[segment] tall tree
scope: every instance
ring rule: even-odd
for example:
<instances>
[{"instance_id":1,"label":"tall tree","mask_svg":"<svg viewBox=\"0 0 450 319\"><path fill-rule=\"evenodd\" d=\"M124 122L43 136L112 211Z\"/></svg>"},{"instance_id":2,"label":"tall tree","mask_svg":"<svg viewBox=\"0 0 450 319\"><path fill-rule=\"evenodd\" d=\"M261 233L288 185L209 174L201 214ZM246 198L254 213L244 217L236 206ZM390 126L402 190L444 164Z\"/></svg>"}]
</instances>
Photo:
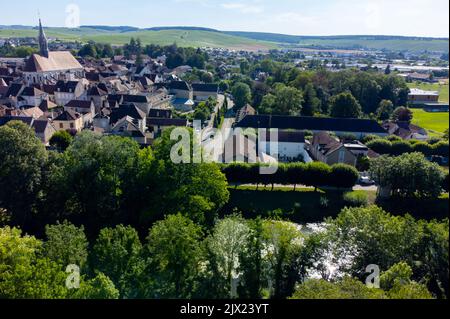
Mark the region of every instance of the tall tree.
<instances>
[{"instance_id":1,"label":"tall tree","mask_svg":"<svg viewBox=\"0 0 450 319\"><path fill-rule=\"evenodd\" d=\"M232 94L234 98L235 106L237 108L241 108L251 101L251 90L249 86L247 84L238 82L232 88Z\"/></svg>"},{"instance_id":2,"label":"tall tree","mask_svg":"<svg viewBox=\"0 0 450 319\"><path fill-rule=\"evenodd\" d=\"M44 146L40 140L36 138L34 131L22 122L12 121L0 128L0 206L8 211L11 215L13 224L22 226L26 225L30 218L35 206L41 195L42 172L48 157Z\"/></svg>"},{"instance_id":3,"label":"tall tree","mask_svg":"<svg viewBox=\"0 0 450 319\"><path fill-rule=\"evenodd\" d=\"M134 298L139 297L142 292L140 277L144 268L144 264L142 256L142 246L137 231L129 226L127 227L120 225L115 228L108 228L102 229L93 247L92 254L92 263L94 270L101 272L108 276L119 290L121 298Z\"/></svg>"},{"instance_id":4,"label":"tall tree","mask_svg":"<svg viewBox=\"0 0 450 319\"><path fill-rule=\"evenodd\" d=\"M317 97L316 92L312 83L308 83L305 88L303 92L303 96L304 100L302 106L303 104L303 107L301 113L304 116L313 116L319 109L320 105L320 101Z\"/></svg>"},{"instance_id":5,"label":"tall tree","mask_svg":"<svg viewBox=\"0 0 450 319\"><path fill-rule=\"evenodd\" d=\"M336 96L332 97L330 102L331 104L331 108L330 112L332 117L341 118L359 118L361 114L361 107L357 100L353 96L351 93L347 92L348 93L342 93Z\"/></svg>"},{"instance_id":6,"label":"tall tree","mask_svg":"<svg viewBox=\"0 0 450 319\"><path fill-rule=\"evenodd\" d=\"M165 220L157 222L150 230L145 250L149 260L149 271L156 282L150 283L151 290L146 292L148 298L182 298L187 299L192 297L194 289L195 280L198 273L200 258L200 241L202 234L201 228L190 220L180 214L168 216Z\"/></svg>"}]
</instances>

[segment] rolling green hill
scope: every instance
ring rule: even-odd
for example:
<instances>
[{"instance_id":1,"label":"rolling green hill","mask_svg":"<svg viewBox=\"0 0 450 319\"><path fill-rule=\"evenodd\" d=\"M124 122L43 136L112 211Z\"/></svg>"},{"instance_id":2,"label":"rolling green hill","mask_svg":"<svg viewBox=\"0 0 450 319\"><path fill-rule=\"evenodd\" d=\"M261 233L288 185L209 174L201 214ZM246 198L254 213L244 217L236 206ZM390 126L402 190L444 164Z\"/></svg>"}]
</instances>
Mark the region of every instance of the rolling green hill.
<instances>
[{"instance_id":1,"label":"rolling green hill","mask_svg":"<svg viewBox=\"0 0 450 319\"><path fill-rule=\"evenodd\" d=\"M247 32L224 32L228 34L262 41L269 41L289 45L321 47L325 48L342 49L358 49L362 48L375 49L379 50L384 49L400 51L404 50L417 51L425 51L423 50L434 51L449 52L449 39L439 38L408 37L400 36L372 36L364 35L358 36L354 35L346 36L297 36L269 33Z\"/></svg>"},{"instance_id":2,"label":"rolling green hill","mask_svg":"<svg viewBox=\"0 0 450 319\"><path fill-rule=\"evenodd\" d=\"M126 32L114 31L109 31L102 28L88 28L85 27L77 29L57 28L46 28L45 30L48 37L68 41L79 41L86 42L90 40L102 43L109 43L115 45L122 45L129 42L132 37L141 39L143 44L150 44L169 45L175 43L180 46L187 47L222 47L240 50L266 50L278 48L278 44L274 43L225 34L221 32L213 31L182 29L144 30ZM37 37L37 30L29 29L5 29L0 29L0 38L17 37Z\"/></svg>"},{"instance_id":3,"label":"rolling green hill","mask_svg":"<svg viewBox=\"0 0 450 319\"><path fill-rule=\"evenodd\" d=\"M208 47L222 47L243 50L266 50L284 47L309 47L333 49L359 49L364 48L377 49L421 51L425 50L447 52L449 51L449 40L440 38L426 38L391 36L331 36L325 37L303 36L297 36L267 33L249 32L225 32L212 29L191 27L166 27L146 29L139 29L131 27L85 26L77 29L59 28L47 28L46 32L49 37L67 41L80 41L85 42L91 40L99 42L120 45L128 42L131 37L140 38L144 44L157 44L164 45L176 43L180 46ZM13 37L35 37L38 31L30 27L20 26L0 26L0 38Z\"/></svg>"}]
</instances>

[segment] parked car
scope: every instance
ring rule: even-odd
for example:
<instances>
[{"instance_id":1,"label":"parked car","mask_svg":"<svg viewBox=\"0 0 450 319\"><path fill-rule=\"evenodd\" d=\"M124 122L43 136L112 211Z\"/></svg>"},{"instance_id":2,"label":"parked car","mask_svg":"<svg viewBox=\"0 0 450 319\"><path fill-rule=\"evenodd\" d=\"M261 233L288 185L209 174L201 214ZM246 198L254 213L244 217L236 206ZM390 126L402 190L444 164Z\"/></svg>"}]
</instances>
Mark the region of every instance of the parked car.
<instances>
[{"instance_id":1,"label":"parked car","mask_svg":"<svg viewBox=\"0 0 450 319\"><path fill-rule=\"evenodd\" d=\"M360 177L358 183L363 186L370 186L375 185L375 181L374 181L370 178L369 174L365 173L362 173Z\"/></svg>"}]
</instances>

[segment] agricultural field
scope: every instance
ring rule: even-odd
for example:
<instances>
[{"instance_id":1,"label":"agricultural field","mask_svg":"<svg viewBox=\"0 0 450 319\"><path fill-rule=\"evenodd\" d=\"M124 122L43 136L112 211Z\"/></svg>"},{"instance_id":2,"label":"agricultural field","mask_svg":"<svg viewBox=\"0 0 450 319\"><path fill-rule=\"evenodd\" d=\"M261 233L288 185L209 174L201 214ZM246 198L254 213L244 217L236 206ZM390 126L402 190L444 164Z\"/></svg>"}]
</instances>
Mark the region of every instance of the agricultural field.
<instances>
[{"instance_id":1,"label":"agricultural field","mask_svg":"<svg viewBox=\"0 0 450 319\"><path fill-rule=\"evenodd\" d=\"M447 112L435 113L431 112L427 112L422 109L412 109L414 116L413 123L419 126L428 130L431 136L438 136L443 134L445 130L449 128L449 113Z\"/></svg>"}]
</instances>

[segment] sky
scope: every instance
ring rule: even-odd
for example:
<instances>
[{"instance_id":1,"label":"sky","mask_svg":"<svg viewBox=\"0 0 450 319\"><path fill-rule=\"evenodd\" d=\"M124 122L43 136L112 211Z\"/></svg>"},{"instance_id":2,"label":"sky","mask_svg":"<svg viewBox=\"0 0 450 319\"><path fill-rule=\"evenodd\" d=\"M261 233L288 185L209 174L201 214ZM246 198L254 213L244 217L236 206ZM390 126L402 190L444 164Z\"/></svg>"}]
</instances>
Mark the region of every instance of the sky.
<instances>
[{"instance_id":1,"label":"sky","mask_svg":"<svg viewBox=\"0 0 450 319\"><path fill-rule=\"evenodd\" d=\"M213 28L226 31L251 31L303 35L395 35L437 37L449 37L449 0L127 0L74 0L70 1L60 0L20 0L4 2L1 7L0 25L37 25L38 11L45 26L112 25L123 25L143 28L161 26L193 26Z\"/></svg>"}]
</instances>

